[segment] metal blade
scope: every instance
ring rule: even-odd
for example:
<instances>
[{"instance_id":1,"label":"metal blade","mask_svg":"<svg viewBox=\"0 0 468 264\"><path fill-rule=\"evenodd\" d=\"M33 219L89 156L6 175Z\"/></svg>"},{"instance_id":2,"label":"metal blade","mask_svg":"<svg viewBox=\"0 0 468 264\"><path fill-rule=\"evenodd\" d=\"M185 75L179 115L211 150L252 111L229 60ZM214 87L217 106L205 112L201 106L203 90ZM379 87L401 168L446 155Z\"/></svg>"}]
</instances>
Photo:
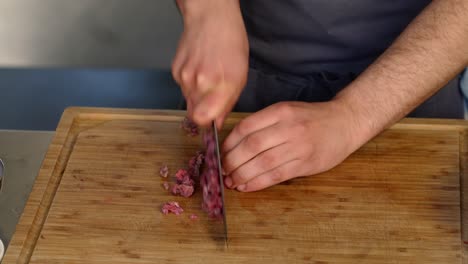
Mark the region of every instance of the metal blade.
<instances>
[{"instance_id":1,"label":"metal blade","mask_svg":"<svg viewBox=\"0 0 468 264\"><path fill-rule=\"evenodd\" d=\"M228 231L227 227L225 203L224 190L224 181L222 171L220 154L218 133L215 122L213 121L212 125L213 127L213 131L215 139L216 145L216 154L218 166L218 170L222 200L222 209L224 228L224 233L225 243L227 247L228 245Z\"/></svg>"},{"instance_id":2,"label":"metal blade","mask_svg":"<svg viewBox=\"0 0 468 264\"><path fill-rule=\"evenodd\" d=\"M1 193L3 188L4 182L4 164L2 160L0 158L0 193Z\"/></svg>"}]
</instances>

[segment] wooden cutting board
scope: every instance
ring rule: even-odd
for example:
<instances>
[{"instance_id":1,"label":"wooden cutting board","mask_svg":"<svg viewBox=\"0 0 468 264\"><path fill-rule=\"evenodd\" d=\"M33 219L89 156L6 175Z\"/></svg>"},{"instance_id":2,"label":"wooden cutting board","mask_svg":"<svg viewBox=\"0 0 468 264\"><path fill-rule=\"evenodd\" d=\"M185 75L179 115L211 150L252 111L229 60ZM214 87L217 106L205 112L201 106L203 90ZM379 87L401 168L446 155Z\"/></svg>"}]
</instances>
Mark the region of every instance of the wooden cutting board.
<instances>
[{"instance_id":1,"label":"wooden cutting board","mask_svg":"<svg viewBox=\"0 0 468 264\"><path fill-rule=\"evenodd\" d=\"M461 121L425 120L404 120L368 143L333 170L322 174L293 180L259 192L251 193L226 192L229 236L229 248L224 248L218 223L206 218L200 208L201 198L199 190L192 198L174 197L162 188L163 179L158 175L161 164L168 164L172 175L179 168L186 167L188 159L200 148L200 139L187 136L179 127L185 112L76 108L70 108L64 113L3 263L269 263L374 263L463 263L467 235L463 232L466 220L462 199L463 183L468 175L468 123ZM160 214L161 204L171 200L178 201L186 210L181 216ZM228 120L222 138L243 116L234 113ZM193 212L199 216L198 220L188 219Z\"/></svg>"}]
</instances>

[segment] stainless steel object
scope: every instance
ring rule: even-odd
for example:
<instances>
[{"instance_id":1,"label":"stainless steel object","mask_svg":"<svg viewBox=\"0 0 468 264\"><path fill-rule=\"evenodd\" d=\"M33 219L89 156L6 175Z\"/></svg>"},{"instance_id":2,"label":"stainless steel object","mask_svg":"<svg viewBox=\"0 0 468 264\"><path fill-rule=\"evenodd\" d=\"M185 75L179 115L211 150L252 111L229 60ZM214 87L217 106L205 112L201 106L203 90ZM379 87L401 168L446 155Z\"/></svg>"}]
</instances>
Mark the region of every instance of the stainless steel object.
<instances>
[{"instance_id":1,"label":"stainless steel object","mask_svg":"<svg viewBox=\"0 0 468 264\"><path fill-rule=\"evenodd\" d=\"M54 135L54 132L36 131L0 130L0 156L4 162L3 175L4 179L2 192L0 195L0 237L6 248L8 246L31 191L45 154Z\"/></svg>"},{"instance_id":2,"label":"stainless steel object","mask_svg":"<svg viewBox=\"0 0 468 264\"><path fill-rule=\"evenodd\" d=\"M4 172L4 164L1 158L0 160L0 193L2 192L4 183L4 177L5 179Z\"/></svg>"},{"instance_id":3,"label":"stainless steel object","mask_svg":"<svg viewBox=\"0 0 468 264\"><path fill-rule=\"evenodd\" d=\"M1 239L0 242L0 263L3 257L5 252L5 248L3 243Z\"/></svg>"},{"instance_id":4,"label":"stainless steel object","mask_svg":"<svg viewBox=\"0 0 468 264\"><path fill-rule=\"evenodd\" d=\"M226 210L225 205L226 207L224 192L224 181L222 171L221 159L220 158L219 140L217 128L215 123L214 120L212 124L213 128L213 131L215 139L216 145L216 155L218 166L218 171L220 186L222 201L222 212L223 216L224 232L225 243L227 247L228 245L228 233L226 217Z\"/></svg>"}]
</instances>

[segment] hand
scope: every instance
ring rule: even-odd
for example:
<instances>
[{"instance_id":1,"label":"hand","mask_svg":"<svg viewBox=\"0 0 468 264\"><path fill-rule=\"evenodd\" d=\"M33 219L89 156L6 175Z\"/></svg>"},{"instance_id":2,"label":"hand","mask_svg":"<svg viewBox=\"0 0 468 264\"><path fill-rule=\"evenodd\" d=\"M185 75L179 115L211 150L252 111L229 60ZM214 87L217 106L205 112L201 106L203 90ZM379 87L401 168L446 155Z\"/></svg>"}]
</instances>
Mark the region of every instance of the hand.
<instances>
[{"instance_id":1,"label":"hand","mask_svg":"<svg viewBox=\"0 0 468 264\"><path fill-rule=\"evenodd\" d=\"M283 102L271 106L256 113L241 121L226 138L223 144L223 168L226 174L225 184L229 188L236 188L240 191L246 192L257 191L293 178L315 174L329 170L340 163L365 142L354 135L360 134L350 112L344 105L334 101L321 103Z\"/></svg>"},{"instance_id":2,"label":"hand","mask_svg":"<svg viewBox=\"0 0 468 264\"><path fill-rule=\"evenodd\" d=\"M181 10L184 20L184 29L172 67L172 73L174 78L181 87L187 102L188 114L198 125L208 125L212 120L217 119L218 128L222 123L224 118L231 110L245 85L247 77L249 49L247 36L239 5L239 0L181 0L177 2Z\"/></svg>"}]
</instances>

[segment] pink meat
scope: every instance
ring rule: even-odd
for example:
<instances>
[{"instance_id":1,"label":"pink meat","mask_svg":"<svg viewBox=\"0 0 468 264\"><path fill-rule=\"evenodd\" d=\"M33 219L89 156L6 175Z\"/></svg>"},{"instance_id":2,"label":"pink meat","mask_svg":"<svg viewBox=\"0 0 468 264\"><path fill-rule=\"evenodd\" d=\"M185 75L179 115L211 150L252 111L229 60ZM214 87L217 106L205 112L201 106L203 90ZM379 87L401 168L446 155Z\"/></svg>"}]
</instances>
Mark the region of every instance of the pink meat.
<instances>
[{"instance_id":1,"label":"pink meat","mask_svg":"<svg viewBox=\"0 0 468 264\"><path fill-rule=\"evenodd\" d=\"M192 214L188 217L192 220L194 220L198 219L198 216L196 214Z\"/></svg>"},{"instance_id":2,"label":"pink meat","mask_svg":"<svg viewBox=\"0 0 468 264\"><path fill-rule=\"evenodd\" d=\"M179 215L184 211L182 207L177 203L179 202L172 201L170 202L168 202L163 205L161 210L163 214L168 215L166 214L172 213L178 215Z\"/></svg>"},{"instance_id":3,"label":"pink meat","mask_svg":"<svg viewBox=\"0 0 468 264\"><path fill-rule=\"evenodd\" d=\"M175 195L179 195L185 197L189 197L193 195L194 191L194 186L192 185L178 184L176 184L172 186L171 192Z\"/></svg>"},{"instance_id":4,"label":"pink meat","mask_svg":"<svg viewBox=\"0 0 468 264\"><path fill-rule=\"evenodd\" d=\"M167 165L165 165L161 167L159 172L161 177L167 178L167 177L169 173L169 169Z\"/></svg>"},{"instance_id":5,"label":"pink meat","mask_svg":"<svg viewBox=\"0 0 468 264\"><path fill-rule=\"evenodd\" d=\"M197 136L199 133L198 126L192 121L187 117L185 117L182 122L181 125L182 128L191 136Z\"/></svg>"},{"instance_id":6,"label":"pink meat","mask_svg":"<svg viewBox=\"0 0 468 264\"><path fill-rule=\"evenodd\" d=\"M169 186L170 187L168 182L164 182L163 185L163 186L165 190L169 190Z\"/></svg>"},{"instance_id":7,"label":"pink meat","mask_svg":"<svg viewBox=\"0 0 468 264\"><path fill-rule=\"evenodd\" d=\"M196 155L192 157L189 161L189 167L188 171L192 179L196 177L199 177L200 173L200 169L203 164L204 160L204 156L203 152L199 151L197 151Z\"/></svg>"},{"instance_id":8,"label":"pink meat","mask_svg":"<svg viewBox=\"0 0 468 264\"><path fill-rule=\"evenodd\" d=\"M183 169L179 169L176 173L175 178L176 176L176 181L178 184L193 185L194 183L192 179L191 180L191 176L187 170Z\"/></svg>"},{"instance_id":9,"label":"pink meat","mask_svg":"<svg viewBox=\"0 0 468 264\"><path fill-rule=\"evenodd\" d=\"M206 148L205 159L205 166L200 178L200 184L202 189L203 199L202 205L202 209L207 212L210 217L214 218L218 218L222 216L222 206L221 187L219 181L218 165L215 152L216 148L213 133L211 130L206 132L203 136L203 140L205 144Z\"/></svg>"}]
</instances>

